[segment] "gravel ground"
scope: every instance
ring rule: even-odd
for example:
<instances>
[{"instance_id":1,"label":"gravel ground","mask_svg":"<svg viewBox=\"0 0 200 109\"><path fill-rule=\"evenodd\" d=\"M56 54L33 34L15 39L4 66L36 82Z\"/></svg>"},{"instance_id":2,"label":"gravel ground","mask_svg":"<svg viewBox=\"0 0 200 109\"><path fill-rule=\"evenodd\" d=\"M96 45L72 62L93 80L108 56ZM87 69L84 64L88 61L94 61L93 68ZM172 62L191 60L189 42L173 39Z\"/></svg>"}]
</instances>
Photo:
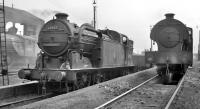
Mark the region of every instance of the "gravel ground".
<instances>
[{"instance_id":1,"label":"gravel ground","mask_svg":"<svg viewBox=\"0 0 200 109\"><path fill-rule=\"evenodd\" d=\"M184 81L182 86L180 90L174 100L170 108L171 109L200 109L200 72L194 72L197 71L197 68L194 68L190 70L189 71L186 77L185 76L185 81Z\"/></svg>"},{"instance_id":2,"label":"gravel ground","mask_svg":"<svg viewBox=\"0 0 200 109\"><path fill-rule=\"evenodd\" d=\"M65 94L55 97L27 105L26 105L22 107L18 107L18 109L92 109L115 97L137 85L146 80L150 78L155 75L156 75L155 69L151 70L143 71L138 73L132 74L112 80L102 83L92 86L79 90L66 94Z\"/></svg>"},{"instance_id":3,"label":"gravel ground","mask_svg":"<svg viewBox=\"0 0 200 109\"><path fill-rule=\"evenodd\" d=\"M162 109L166 104L170 97L174 91L176 87L175 85L163 85L159 83L158 83L154 81L156 80L152 81L143 86L142 86L136 90L131 92L131 93L114 103L108 107L106 108L109 109Z\"/></svg>"}]
</instances>

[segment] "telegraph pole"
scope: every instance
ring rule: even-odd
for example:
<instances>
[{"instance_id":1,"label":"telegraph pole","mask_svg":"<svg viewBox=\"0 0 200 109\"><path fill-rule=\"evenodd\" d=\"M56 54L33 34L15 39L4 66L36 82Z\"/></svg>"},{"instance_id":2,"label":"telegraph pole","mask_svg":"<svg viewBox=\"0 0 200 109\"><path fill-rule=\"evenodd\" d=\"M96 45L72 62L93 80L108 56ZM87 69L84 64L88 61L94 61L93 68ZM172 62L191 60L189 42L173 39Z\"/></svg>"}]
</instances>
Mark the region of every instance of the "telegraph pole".
<instances>
[{"instance_id":1,"label":"telegraph pole","mask_svg":"<svg viewBox=\"0 0 200 109\"><path fill-rule=\"evenodd\" d=\"M96 30L97 25L96 16L96 9L97 5L96 4L96 0L94 0L93 3L93 24L95 25L93 25Z\"/></svg>"}]
</instances>

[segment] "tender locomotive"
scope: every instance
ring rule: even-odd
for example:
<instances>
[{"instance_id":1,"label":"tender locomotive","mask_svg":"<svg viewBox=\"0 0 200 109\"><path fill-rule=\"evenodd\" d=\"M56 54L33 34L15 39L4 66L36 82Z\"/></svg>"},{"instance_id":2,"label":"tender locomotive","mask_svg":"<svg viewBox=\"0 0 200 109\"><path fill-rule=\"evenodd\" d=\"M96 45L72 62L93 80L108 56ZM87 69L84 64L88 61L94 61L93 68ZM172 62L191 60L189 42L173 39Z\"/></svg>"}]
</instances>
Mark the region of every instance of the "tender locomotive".
<instances>
[{"instance_id":1,"label":"tender locomotive","mask_svg":"<svg viewBox=\"0 0 200 109\"><path fill-rule=\"evenodd\" d=\"M133 41L128 39L128 37L115 31L106 29L107 30L95 30L92 26L88 24L84 24L80 27L73 23L72 23L67 19L68 15L64 13L56 13L56 18L47 22L42 28L39 34L38 41L38 45L41 50L36 61L36 65L34 69L23 69L18 72L19 77L23 79L36 80L43 80L59 82L65 84L66 88L72 87L77 89L116 77L121 76L133 71L134 67L132 59L133 51Z\"/></svg>"},{"instance_id":2,"label":"tender locomotive","mask_svg":"<svg viewBox=\"0 0 200 109\"><path fill-rule=\"evenodd\" d=\"M192 65L193 59L193 34L192 28L186 27L183 23L178 20L174 19L174 14L170 13L165 15L167 19L162 20L159 22L152 28L150 36L151 40L155 41L156 42L158 47L158 51L146 51L145 54L146 59L146 63L152 64L156 64L158 67L158 72L159 74L162 78L164 84L171 84L173 83L183 76L187 68Z\"/></svg>"}]
</instances>

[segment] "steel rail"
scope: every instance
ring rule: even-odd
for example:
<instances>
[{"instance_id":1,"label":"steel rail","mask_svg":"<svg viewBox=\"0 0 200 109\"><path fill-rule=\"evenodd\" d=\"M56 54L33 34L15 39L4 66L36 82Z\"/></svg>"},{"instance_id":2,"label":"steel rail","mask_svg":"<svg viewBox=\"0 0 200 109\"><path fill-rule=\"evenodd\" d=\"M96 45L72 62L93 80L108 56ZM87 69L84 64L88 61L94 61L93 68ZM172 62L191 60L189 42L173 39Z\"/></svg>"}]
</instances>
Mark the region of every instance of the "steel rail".
<instances>
[{"instance_id":1,"label":"steel rail","mask_svg":"<svg viewBox=\"0 0 200 109\"><path fill-rule=\"evenodd\" d=\"M170 106L178 92L183 82L186 75L186 73L182 78L180 82L179 82L177 87L170 99L164 109L169 109Z\"/></svg>"},{"instance_id":2,"label":"steel rail","mask_svg":"<svg viewBox=\"0 0 200 109\"><path fill-rule=\"evenodd\" d=\"M135 90L143 85L147 83L153 79L159 76L157 75L153 77L140 84L133 88L120 95L116 97L101 105L95 108L96 109L100 109L105 107L109 105L110 104L111 104L116 101L128 94L134 90Z\"/></svg>"}]
</instances>

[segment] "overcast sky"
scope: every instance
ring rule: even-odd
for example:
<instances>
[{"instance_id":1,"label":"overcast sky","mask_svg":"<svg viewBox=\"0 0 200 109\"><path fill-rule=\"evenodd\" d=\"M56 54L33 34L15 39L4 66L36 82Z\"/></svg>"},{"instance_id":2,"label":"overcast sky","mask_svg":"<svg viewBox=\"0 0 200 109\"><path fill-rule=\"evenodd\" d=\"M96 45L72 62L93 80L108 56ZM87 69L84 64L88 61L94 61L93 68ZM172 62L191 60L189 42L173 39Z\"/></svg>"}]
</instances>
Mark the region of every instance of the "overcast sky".
<instances>
[{"instance_id":1,"label":"overcast sky","mask_svg":"<svg viewBox=\"0 0 200 109\"><path fill-rule=\"evenodd\" d=\"M200 29L200 5L199 0L97 0L97 19L99 29L103 29L106 27L117 31L126 35L131 39L134 40L134 51L139 52L144 50L150 48L150 26L165 18L164 15L166 13L176 13L175 18L181 21L188 26L193 28L194 34L194 52L197 52L198 46L198 30L197 25ZM46 21L51 19L53 17L52 14L56 12L64 12L69 14L69 20L80 25L84 23L91 23L93 16L93 9L92 4L93 0L5 0L7 5L11 6L12 1L15 8L23 9L33 13L45 19Z\"/></svg>"}]
</instances>

